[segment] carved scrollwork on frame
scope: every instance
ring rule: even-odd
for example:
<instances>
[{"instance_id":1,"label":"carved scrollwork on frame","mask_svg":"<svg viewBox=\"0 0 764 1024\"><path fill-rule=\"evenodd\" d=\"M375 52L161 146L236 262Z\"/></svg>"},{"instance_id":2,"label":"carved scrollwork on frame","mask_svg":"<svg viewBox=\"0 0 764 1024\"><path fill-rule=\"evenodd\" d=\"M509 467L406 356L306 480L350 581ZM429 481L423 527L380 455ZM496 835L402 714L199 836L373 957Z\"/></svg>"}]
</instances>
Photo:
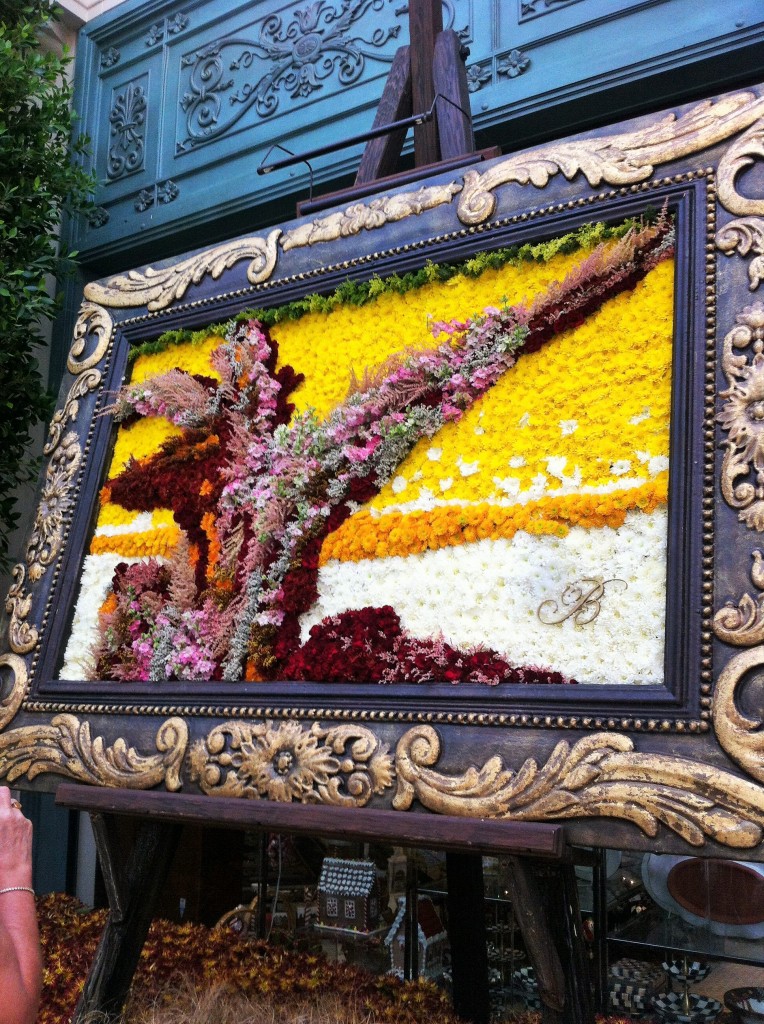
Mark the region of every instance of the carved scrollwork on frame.
<instances>
[{"instance_id":1,"label":"carved scrollwork on frame","mask_svg":"<svg viewBox=\"0 0 764 1024\"><path fill-rule=\"evenodd\" d=\"M8 670L12 678L10 689L6 696L0 702L0 732L5 728L17 714L23 700L28 680L28 675L26 663L18 654L7 653L0 656L0 682L2 682L2 670Z\"/></svg>"},{"instance_id":2,"label":"carved scrollwork on frame","mask_svg":"<svg viewBox=\"0 0 764 1024\"><path fill-rule=\"evenodd\" d=\"M165 268L155 269L149 266L144 272L134 271L111 278L104 285L94 282L86 285L84 292L86 299L109 307L124 308L146 305L152 311L164 309L183 296L190 285L199 283L208 275L214 280L240 260L250 259L246 276L252 285L269 279L275 269L277 258L277 243L281 233L280 229L275 229L265 238L248 238L215 247Z\"/></svg>"},{"instance_id":3,"label":"carved scrollwork on frame","mask_svg":"<svg viewBox=\"0 0 764 1024\"><path fill-rule=\"evenodd\" d=\"M720 674L716 684L714 698L714 727L717 740L729 756L759 782L764 783L764 721L761 715L757 718L752 718L741 711L737 700L741 684L750 671L764 667L764 648L758 646L736 654Z\"/></svg>"},{"instance_id":4,"label":"carved scrollwork on frame","mask_svg":"<svg viewBox=\"0 0 764 1024\"><path fill-rule=\"evenodd\" d=\"M80 308L78 319L75 326L72 345L67 360L67 368L70 373L77 375L96 366L106 353L113 333L113 321L107 310L94 302L84 301ZM79 358L93 339L96 341L93 349L83 360Z\"/></svg>"},{"instance_id":5,"label":"carved scrollwork on frame","mask_svg":"<svg viewBox=\"0 0 764 1024\"><path fill-rule=\"evenodd\" d=\"M760 550L754 550L751 576L753 584L760 593L755 597L745 593L736 607L730 602L716 612L713 622L714 631L719 640L734 646L753 648L735 655L720 674L716 684L714 698L714 727L717 739L728 755L755 778L764 783L764 720L750 717L741 711L738 702L739 692L745 677L753 670L764 667L764 594L764 556Z\"/></svg>"},{"instance_id":6,"label":"carved scrollwork on frame","mask_svg":"<svg viewBox=\"0 0 764 1024\"><path fill-rule=\"evenodd\" d=\"M722 368L730 386L719 394L724 403L717 418L728 437L724 444L725 451L721 471L721 487L724 498L731 507L738 510L738 518L749 527L758 531L764 530L764 304L757 302L742 310L737 316L735 325L723 339Z\"/></svg>"},{"instance_id":7,"label":"carved scrollwork on frame","mask_svg":"<svg viewBox=\"0 0 764 1024\"><path fill-rule=\"evenodd\" d=\"M17 654L26 654L33 650L39 638L39 633L35 626L27 621L32 605L32 596L25 591L26 573L26 568L24 564L20 563L14 566L12 573L14 582L9 589L6 599L5 606L6 611L10 617L8 635L9 644L13 652Z\"/></svg>"},{"instance_id":8,"label":"carved scrollwork on frame","mask_svg":"<svg viewBox=\"0 0 764 1024\"><path fill-rule=\"evenodd\" d=\"M14 582L9 589L5 606L10 617L9 630L9 645L15 654L26 654L34 649L39 639L38 628L27 621L32 608L32 596L24 590L27 577L32 584L38 582L57 556L63 539L65 519L72 502L71 492L81 461L82 451L77 433L71 432L63 437L53 450L49 460L34 525L26 550L26 565L19 563L13 570Z\"/></svg>"},{"instance_id":9,"label":"carved scrollwork on frame","mask_svg":"<svg viewBox=\"0 0 764 1024\"><path fill-rule=\"evenodd\" d=\"M207 795L259 798L285 802L296 801L354 807L364 806L373 795L381 793L393 783L392 758L386 745L367 728L347 725L323 728L316 722L308 729L293 721L279 723L267 721L259 724L231 722L214 728L205 739L194 744L190 754L191 776Z\"/></svg>"},{"instance_id":10,"label":"carved scrollwork on frame","mask_svg":"<svg viewBox=\"0 0 764 1024\"><path fill-rule=\"evenodd\" d=\"M565 740L557 744L545 764L528 758L516 772L506 768L499 756L492 757L481 767L471 766L461 774L449 775L434 769L440 757L440 738L432 726L420 726L410 729L397 744L395 762L398 788L392 803L397 810L407 810L416 798L428 810L454 815L504 818L510 820L547 821L601 817L631 822L652 838L663 824L692 846L702 847L708 838L738 850L754 848L764 838L764 792L760 786L727 772L685 758L637 752L630 737L600 733L582 738L572 745Z\"/></svg>"},{"instance_id":11,"label":"carved scrollwork on frame","mask_svg":"<svg viewBox=\"0 0 764 1024\"><path fill-rule=\"evenodd\" d=\"M134 789L149 789L162 784L170 791L178 791L182 786L180 771L188 744L188 727L182 718L170 718L162 724L156 735L156 754L142 754L120 737L109 747L102 736L92 736L90 723L68 714L54 717L49 724L19 727L0 735L0 770L6 782L12 784L25 775L31 781L40 775L50 773L88 784Z\"/></svg>"},{"instance_id":12,"label":"carved scrollwork on frame","mask_svg":"<svg viewBox=\"0 0 764 1024\"><path fill-rule=\"evenodd\" d=\"M72 488L81 463L82 451L77 433L71 432L64 436L53 452L49 460L33 529L27 548L26 557L30 582L37 582L56 557L62 543L65 519L72 503Z\"/></svg>"},{"instance_id":13,"label":"carved scrollwork on frame","mask_svg":"<svg viewBox=\"0 0 764 1024\"><path fill-rule=\"evenodd\" d=\"M365 230L373 230L448 203L459 190L459 186L453 183L421 188L415 192L381 197L366 203L353 204L345 210L313 221L285 233L281 243L284 251L353 236Z\"/></svg>"},{"instance_id":14,"label":"carved scrollwork on frame","mask_svg":"<svg viewBox=\"0 0 764 1024\"><path fill-rule=\"evenodd\" d=\"M732 214L743 217L764 215L764 198L752 199L739 192L737 186L738 177L757 160L762 156L764 141L764 121L750 124L747 130L728 147L719 162L717 174L717 192L720 203Z\"/></svg>"},{"instance_id":15,"label":"carved scrollwork on frame","mask_svg":"<svg viewBox=\"0 0 764 1024\"><path fill-rule=\"evenodd\" d=\"M492 216L496 207L495 189L510 183L544 188L552 177L561 173L570 181L580 172L593 188L605 183L620 186L629 185L648 180L657 166L700 151L726 139L757 121L764 113L764 98L744 92L699 104L680 117L671 114L661 120L634 131L588 139L553 144L499 161L484 172L468 171L465 175L465 183L457 208L459 219L466 224L479 224Z\"/></svg>"},{"instance_id":16,"label":"carved scrollwork on frame","mask_svg":"<svg viewBox=\"0 0 764 1024\"><path fill-rule=\"evenodd\" d=\"M716 235L716 246L729 257L736 252L741 256L746 256L752 252L754 256L748 268L750 290L755 290L764 278L764 220L752 217L734 220L721 227Z\"/></svg>"},{"instance_id":17,"label":"carved scrollwork on frame","mask_svg":"<svg viewBox=\"0 0 764 1024\"><path fill-rule=\"evenodd\" d=\"M760 550L754 550L752 554L754 562L751 572L752 583L760 592L755 598L745 592L736 605L729 601L716 612L713 621L714 634L723 642L736 646L752 646L764 642L764 592L764 556Z\"/></svg>"},{"instance_id":18,"label":"carved scrollwork on frame","mask_svg":"<svg viewBox=\"0 0 764 1024\"><path fill-rule=\"evenodd\" d=\"M27 579L32 585L40 580L59 553L64 536L66 519L73 501L72 491L82 462L82 449L78 434L74 431L65 432L68 425L77 419L82 398L99 387L102 379L101 371L93 367L104 357L114 328L107 310L86 301L81 308L67 365L70 372L77 375L60 409L56 411L50 423L48 438L43 450L48 459L39 503L31 535L27 543L25 564L15 565L12 583L4 605L9 616L9 646L15 654L26 654L35 649L39 639L38 627L28 621L32 607L32 595L26 591ZM94 337L96 342L93 351L82 360L77 359Z\"/></svg>"},{"instance_id":19,"label":"carved scrollwork on frame","mask_svg":"<svg viewBox=\"0 0 764 1024\"><path fill-rule=\"evenodd\" d=\"M99 386L102 378L101 371L89 368L78 376L69 391L61 408L56 411L49 426L49 436L43 450L45 455L50 455L61 442L66 425L76 420L80 407L80 400Z\"/></svg>"}]
</instances>

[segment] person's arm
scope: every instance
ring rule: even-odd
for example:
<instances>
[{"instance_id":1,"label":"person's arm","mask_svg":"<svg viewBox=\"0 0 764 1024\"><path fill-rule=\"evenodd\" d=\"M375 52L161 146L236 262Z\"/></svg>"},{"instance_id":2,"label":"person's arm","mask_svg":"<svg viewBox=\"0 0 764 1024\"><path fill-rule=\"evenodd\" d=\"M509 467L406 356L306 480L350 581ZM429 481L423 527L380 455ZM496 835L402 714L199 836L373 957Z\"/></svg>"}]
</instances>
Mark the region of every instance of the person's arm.
<instances>
[{"instance_id":1,"label":"person's arm","mask_svg":"<svg viewBox=\"0 0 764 1024\"><path fill-rule=\"evenodd\" d=\"M0 994L0 1024L34 1024L40 999L42 968L34 893L25 890L32 888L32 824L11 801L10 791L5 787L0 787Z\"/></svg>"}]
</instances>

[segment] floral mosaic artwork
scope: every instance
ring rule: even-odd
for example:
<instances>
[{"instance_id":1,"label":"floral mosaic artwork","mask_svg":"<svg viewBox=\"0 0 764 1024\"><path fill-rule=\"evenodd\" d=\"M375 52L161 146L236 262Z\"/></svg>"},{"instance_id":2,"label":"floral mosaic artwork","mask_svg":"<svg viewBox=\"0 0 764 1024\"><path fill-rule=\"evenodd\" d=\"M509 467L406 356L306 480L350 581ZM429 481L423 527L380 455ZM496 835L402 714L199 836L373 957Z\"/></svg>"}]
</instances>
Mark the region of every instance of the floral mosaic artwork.
<instances>
[{"instance_id":1,"label":"floral mosaic artwork","mask_svg":"<svg viewBox=\"0 0 764 1024\"><path fill-rule=\"evenodd\" d=\"M458 268L426 268L415 280L376 280L284 309L247 315L198 335L170 336L142 349L112 407L119 428L81 583L61 678L164 681L174 679L480 683L662 683L674 274L672 221L663 215L654 224L588 229L520 253L479 257Z\"/></svg>"}]
</instances>

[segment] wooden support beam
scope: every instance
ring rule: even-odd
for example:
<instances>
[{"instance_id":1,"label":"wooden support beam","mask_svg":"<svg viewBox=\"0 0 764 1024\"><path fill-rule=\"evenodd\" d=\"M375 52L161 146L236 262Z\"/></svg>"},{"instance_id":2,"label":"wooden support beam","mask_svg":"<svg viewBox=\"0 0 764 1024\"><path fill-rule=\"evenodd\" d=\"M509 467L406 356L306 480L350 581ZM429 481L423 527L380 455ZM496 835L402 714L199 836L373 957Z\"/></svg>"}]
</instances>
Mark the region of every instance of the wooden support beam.
<instances>
[{"instance_id":1,"label":"wooden support beam","mask_svg":"<svg viewBox=\"0 0 764 1024\"><path fill-rule=\"evenodd\" d=\"M372 127L377 128L413 115L410 50L409 46L402 46L397 50L392 63ZM395 132L369 141L365 147L355 180L356 186L368 183L394 172L406 137L406 129Z\"/></svg>"},{"instance_id":2,"label":"wooden support beam","mask_svg":"<svg viewBox=\"0 0 764 1024\"><path fill-rule=\"evenodd\" d=\"M436 105L436 117L438 128L441 159L445 160L474 152L475 146L466 69L462 55L462 44L456 32L451 29L439 33L435 41L433 64L433 79L435 95L439 95Z\"/></svg>"},{"instance_id":3,"label":"wooden support beam","mask_svg":"<svg viewBox=\"0 0 764 1024\"><path fill-rule=\"evenodd\" d=\"M565 855L564 827L560 825L413 813L403 813L361 807L357 808L217 797L158 791L143 792L65 783L57 787L56 804L84 810L149 818L154 821L192 823L242 829L344 838L351 837L360 841L395 841L397 845L493 854L526 854L557 859Z\"/></svg>"},{"instance_id":4,"label":"wooden support beam","mask_svg":"<svg viewBox=\"0 0 764 1024\"><path fill-rule=\"evenodd\" d=\"M111 916L116 923L120 923L124 920L127 904L127 892L125 886L123 857L116 831L114 817L100 812L95 812L90 815L96 849L101 868Z\"/></svg>"},{"instance_id":5,"label":"wooden support beam","mask_svg":"<svg viewBox=\"0 0 764 1024\"><path fill-rule=\"evenodd\" d=\"M441 0L409 0L409 19L413 109L416 114L430 109L434 100L433 63L436 37L443 29ZM437 123L433 121L416 127L414 131L415 166L432 163L441 159Z\"/></svg>"},{"instance_id":6,"label":"wooden support beam","mask_svg":"<svg viewBox=\"0 0 764 1024\"><path fill-rule=\"evenodd\" d=\"M104 1014L104 1020L116 1020L122 1010L154 912L158 895L165 881L181 832L181 825L144 821L141 826L124 870L124 890L118 904L109 915L95 958L73 1017L73 1024L83 1024L94 1013ZM101 862L105 874L118 875L117 865L109 863L115 852L109 841L99 848L99 855L107 857L107 863Z\"/></svg>"},{"instance_id":7,"label":"wooden support beam","mask_svg":"<svg viewBox=\"0 0 764 1024\"><path fill-rule=\"evenodd\" d=\"M552 865L529 857L510 857L509 889L519 927L537 979L542 1006L542 1024L594 1024L587 964L583 946L574 870L571 863L563 862Z\"/></svg>"}]
</instances>

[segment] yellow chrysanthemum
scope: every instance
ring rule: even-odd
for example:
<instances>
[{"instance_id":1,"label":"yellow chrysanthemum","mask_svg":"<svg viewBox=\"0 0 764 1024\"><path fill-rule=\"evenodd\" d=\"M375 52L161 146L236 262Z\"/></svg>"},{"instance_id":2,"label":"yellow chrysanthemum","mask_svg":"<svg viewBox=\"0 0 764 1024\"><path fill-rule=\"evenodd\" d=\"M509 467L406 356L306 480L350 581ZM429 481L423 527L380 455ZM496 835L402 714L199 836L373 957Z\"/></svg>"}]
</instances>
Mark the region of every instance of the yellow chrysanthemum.
<instances>
[{"instance_id":1,"label":"yellow chrysanthemum","mask_svg":"<svg viewBox=\"0 0 764 1024\"><path fill-rule=\"evenodd\" d=\"M387 291L365 306L342 305L329 314L310 314L296 321L284 321L271 327L271 335L279 342L279 365L289 364L305 375L305 381L296 391L293 399L297 412L313 408L321 418L344 399L353 376L361 380L366 368L382 364L389 356L410 348L428 348L436 344L429 330L430 317L439 320L462 319L481 312L486 306L525 301L548 288L553 281L563 279L572 267L582 262L590 250L580 250L572 255L558 255L546 263L526 263L486 271L476 279L459 274L444 283L436 282L401 295Z\"/></svg>"}]
</instances>

